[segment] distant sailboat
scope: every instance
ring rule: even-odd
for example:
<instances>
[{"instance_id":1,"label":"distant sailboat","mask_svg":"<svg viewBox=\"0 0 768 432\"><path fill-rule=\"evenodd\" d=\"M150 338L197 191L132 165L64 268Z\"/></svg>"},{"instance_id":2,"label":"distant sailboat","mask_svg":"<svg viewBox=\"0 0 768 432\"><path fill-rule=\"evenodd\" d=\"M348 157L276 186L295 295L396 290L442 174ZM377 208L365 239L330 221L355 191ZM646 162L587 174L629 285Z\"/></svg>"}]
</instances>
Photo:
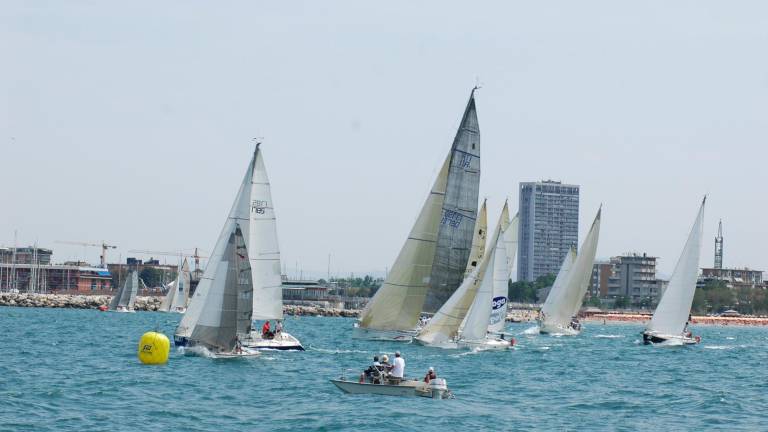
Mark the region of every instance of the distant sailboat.
<instances>
[{"instance_id":1,"label":"distant sailboat","mask_svg":"<svg viewBox=\"0 0 768 432\"><path fill-rule=\"evenodd\" d=\"M587 290L591 276L598 243L601 218L601 208L597 214L591 227L583 243L580 251L572 261L573 248L569 251L565 258L557 278L551 289L541 310L542 314L539 323L540 332L545 333L569 335L578 335L581 330L580 325L574 319L580 308Z\"/></svg>"},{"instance_id":2,"label":"distant sailboat","mask_svg":"<svg viewBox=\"0 0 768 432\"><path fill-rule=\"evenodd\" d=\"M123 285L112 299L109 305L109 310L117 312L134 312L134 306L139 287L139 279L137 270L130 270Z\"/></svg>"},{"instance_id":3,"label":"distant sailboat","mask_svg":"<svg viewBox=\"0 0 768 432\"><path fill-rule=\"evenodd\" d=\"M222 254L228 238L236 224L242 233L249 259L249 273L252 279L251 284L253 288L251 312L253 320L271 319L282 320L282 285L275 218L269 183L260 146L257 145L211 258L213 261ZM174 340L177 345L184 345L191 335L191 328L197 319L210 289L215 269L210 269L208 264L188 308L177 329ZM303 350L299 341L288 333L283 331L271 338L262 338L260 333L250 331L240 336L243 346L258 349L283 349Z\"/></svg>"},{"instance_id":4,"label":"distant sailboat","mask_svg":"<svg viewBox=\"0 0 768 432\"><path fill-rule=\"evenodd\" d=\"M190 272L188 262L185 257L182 263L178 268L176 280L168 284L168 291L161 304L159 311L168 312L184 313L188 304L190 280Z\"/></svg>"},{"instance_id":5,"label":"distant sailboat","mask_svg":"<svg viewBox=\"0 0 768 432\"><path fill-rule=\"evenodd\" d=\"M480 141L473 89L451 149L440 170L429 194L407 238L383 284L363 310L353 332L355 338L379 340L409 341L415 333L421 311L437 309L460 285L468 264L474 231L479 191L480 158Z\"/></svg>"},{"instance_id":6,"label":"distant sailboat","mask_svg":"<svg viewBox=\"0 0 768 432\"><path fill-rule=\"evenodd\" d=\"M643 334L644 344L667 342L685 344L697 344L700 340L700 336L693 337L687 328L698 275L700 250L703 231L703 222L706 199L705 195L694 223L680 257L675 267L674 271L649 324Z\"/></svg>"}]
</instances>

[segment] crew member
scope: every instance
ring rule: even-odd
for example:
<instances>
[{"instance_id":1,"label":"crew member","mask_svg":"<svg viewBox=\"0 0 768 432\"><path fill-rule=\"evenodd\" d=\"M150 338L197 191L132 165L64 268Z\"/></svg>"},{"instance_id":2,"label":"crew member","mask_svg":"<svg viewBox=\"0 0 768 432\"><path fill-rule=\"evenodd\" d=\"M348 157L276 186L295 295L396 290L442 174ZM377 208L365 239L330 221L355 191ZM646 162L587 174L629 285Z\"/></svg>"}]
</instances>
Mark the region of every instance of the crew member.
<instances>
[{"instance_id":1,"label":"crew member","mask_svg":"<svg viewBox=\"0 0 768 432\"><path fill-rule=\"evenodd\" d=\"M424 382L427 383L428 383L432 380L437 378L436 374L433 367L429 367L429 369L424 378Z\"/></svg>"},{"instance_id":2,"label":"crew member","mask_svg":"<svg viewBox=\"0 0 768 432\"><path fill-rule=\"evenodd\" d=\"M395 351L395 358L393 361L393 366L391 372L391 376L399 380L403 379L404 376L405 362L401 355L399 351Z\"/></svg>"}]
</instances>

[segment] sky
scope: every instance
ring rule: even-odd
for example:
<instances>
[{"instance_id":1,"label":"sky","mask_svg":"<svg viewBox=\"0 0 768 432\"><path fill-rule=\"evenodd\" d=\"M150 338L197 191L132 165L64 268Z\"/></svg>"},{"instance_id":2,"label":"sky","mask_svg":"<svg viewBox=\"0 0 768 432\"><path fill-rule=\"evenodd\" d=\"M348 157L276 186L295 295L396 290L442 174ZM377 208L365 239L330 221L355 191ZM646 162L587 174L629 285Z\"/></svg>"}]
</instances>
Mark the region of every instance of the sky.
<instances>
[{"instance_id":1,"label":"sky","mask_svg":"<svg viewBox=\"0 0 768 432\"><path fill-rule=\"evenodd\" d=\"M291 275L325 275L330 254L332 274L383 272L394 261L450 147L471 88L478 83L477 104L482 146L481 196L489 199L489 223L493 225L506 198L516 210L519 182L551 179L581 185L580 240L602 202L603 218L598 255L601 259L631 251L660 256L659 271L671 273L693 222L702 195L708 195L701 264L711 267L717 221L724 220L725 265L768 270L765 185L768 181L768 3L760 1L614 1L484 2L432 1L349 2L43 1L5 0L0 11L0 245L29 244L53 248L55 261L82 259L97 262L100 249L54 243L58 240L111 243L110 262L135 255L128 250L212 250L247 165L257 136L261 137L277 215L283 264Z\"/></svg>"}]
</instances>

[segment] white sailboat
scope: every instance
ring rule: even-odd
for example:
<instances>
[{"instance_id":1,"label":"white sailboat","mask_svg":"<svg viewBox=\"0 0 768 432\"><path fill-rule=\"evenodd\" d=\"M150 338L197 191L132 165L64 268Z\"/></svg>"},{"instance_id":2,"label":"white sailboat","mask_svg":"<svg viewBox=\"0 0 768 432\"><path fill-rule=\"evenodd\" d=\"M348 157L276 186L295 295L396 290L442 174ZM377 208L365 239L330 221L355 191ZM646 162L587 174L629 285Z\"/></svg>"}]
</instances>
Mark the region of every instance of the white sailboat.
<instances>
[{"instance_id":1,"label":"white sailboat","mask_svg":"<svg viewBox=\"0 0 768 432\"><path fill-rule=\"evenodd\" d=\"M130 270L123 285L112 299L109 305L109 310L116 312L135 312L134 307L135 302L139 287L139 282L138 271L134 269L135 270Z\"/></svg>"},{"instance_id":2,"label":"white sailboat","mask_svg":"<svg viewBox=\"0 0 768 432\"><path fill-rule=\"evenodd\" d=\"M222 253L212 257L206 268L207 282L205 297L195 296L191 304L200 307L196 319L191 325L187 344L190 353L201 354L218 358L242 357L258 355L258 352L241 346L240 337L249 333L251 329L252 297L253 290L251 272L246 245L239 222L233 224L226 237L226 241L216 247Z\"/></svg>"},{"instance_id":3,"label":"white sailboat","mask_svg":"<svg viewBox=\"0 0 768 432\"><path fill-rule=\"evenodd\" d=\"M292 350L305 350L298 339L285 331L276 331L282 327L283 313L282 282L279 245L277 234L276 217L271 192L270 184L264 161L263 153L257 145L251 166L249 213L249 236L248 247L254 287L252 320L256 322L274 320L278 324L268 332L260 331L255 327L243 341L244 346L255 349Z\"/></svg>"},{"instance_id":4,"label":"white sailboat","mask_svg":"<svg viewBox=\"0 0 768 432\"><path fill-rule=\"evenodd\" d=\"M178 267L176 280L168 284L168 291L161 304L159 311L166 312L185 313L189 298L190 272L188 262L185 257L182 263Z\"/></svg>"},{"instance_id":5,"label":"white sailboat","mask_svg":"<svg viewBox=\"0 0 768 432\"><path fill-rule=\"evenodd\" d=\"M376 340L410 341L416 333L420 315L423 310L434 310L457 288L468 264L475 226L477 199L479 192L479 161L480 143L473 89L451 149L440 170L429 194L405 242L381 287L367 304L353 330L353 338Z\"/></svg>"},{"instance_id":6,"label":"white sailboat","mask_svg":"<svg viewBox=\"0 0 768 432\"><path fill-rule=\"evenodd\" d=\"M499 335L502 334L506 323L506 318L508 306L508 296L509 282L517 249L518 240L518 226L519 218L517 213L511 221L509 219L508 203L506 201L502 213L502 235L501 240L503 241L504 251L506 258L506 279L502 284L500 275L495 276L493 300L492 301L492 309L488 331L493 334Z\"/></svg>"},{"instance_id":7,"label":"white sailboat","mask_svg":"<svg viewBox=\"0 0 768 432\"><path fill-rule=\"evenodd\" d=\"M253 291L251 312L253 320L282 320L282 291L280 271L279 250L277 239L276 224L269 183L260 146L257 145L213 253L211 259L221 256L226 240L236 224L242 232L250 263ZM191 326L199 316L200 303L195 301L199 297L205 298L210 288L210 281L212 277L207 267L173 339L177 345L184 345L191 333ZM250 331L241 337L243 346L258 349L303 350L299 341L284 330L271 338L261 336L260 332Z\"/></svg>"},{"instance_id":8,"label":"white sailboat","mask_svg":"<svg viewBox=\"0 0 768 432\"><path fill-rule=\"evenodd\" d=\"M580 252L575 256L569 269L567 265L571 262L572 250L565 257L563 265L553 285L541 310L541 316L539 320L539 331L543 333L567 335L578 335L582 329L575 317L581 306L588 287L592 272L599 236L601 217L601 208L597 214L587 236L582 244Z\"/></svg>"},{"instance_id":9,"label":"white sailboat","mask_svg":"<svg viewBox=\"0 0 768 432\"><path fill-rule=\"evenodd\" d=\"M509 216L506 202L490 244L489 250L486 254L487 265L482 276L482 281L476 293L469 312L463 322L456 337L458 348L499 349L507 349L514 343L513 339L508 340L499 332L503 327L505 318L498 315L501 308L500 302L505 306L509 277L507 250L502 233L503 226L508 225Z\"/></svg>"},{"instance_id":10,"label":"white sailboat","mask_svg":"<svg viewBox=\"0 0 768 432\"><path fill-rule=\"evenodd\" d=\"M664 292L651 320L643 334L644 344L659 343L695 344L701 341L699 336L694 337L687 328L698 275L700 250L703 231L703 222L706 199L706 195L702 202L696 218L682 252L671 277L667 288Z\"/></svg>"}]
</instances>

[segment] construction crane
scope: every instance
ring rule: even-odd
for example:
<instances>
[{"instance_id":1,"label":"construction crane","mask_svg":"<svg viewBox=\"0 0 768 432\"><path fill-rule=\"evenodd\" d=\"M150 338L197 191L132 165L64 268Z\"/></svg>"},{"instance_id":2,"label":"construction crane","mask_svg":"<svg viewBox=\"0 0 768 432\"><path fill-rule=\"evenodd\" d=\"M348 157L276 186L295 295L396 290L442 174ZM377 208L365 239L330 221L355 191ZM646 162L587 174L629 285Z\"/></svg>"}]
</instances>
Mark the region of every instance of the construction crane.
<instances>
[{"instance_id":1,"label":"construction crane","mask_svg":"<svg viewBox=\"0 0 768 432\"><path fill-rule=\"evenodd\" d=\"M173 252L175 251L164 251L142 250L129 250L128 253L132 253L143 254L153 256L163 256L186 257L190 257L194 258L196 272L199 268L200 258L208 258L207 256L203 256L199 255L198 248L195 248L195 252L193 254L185 253L181 251Z\"/></svg>"},{"instance_id":2,"label":"construction crane","mask_svg":"<svg viewBox=\"0 0 768 432\"><path fill-rule=\"evenodd\" d=\"M116 249L118 246L108 244L103 241L99 244L89 243L85 242L63 241L58 241L58 240L54 243L62 244L79 245L84 246L95 247L99 247L103 250L100 256L100 267L106 268L106 255L107 249Z\"/></svg>"}]
</instances>

